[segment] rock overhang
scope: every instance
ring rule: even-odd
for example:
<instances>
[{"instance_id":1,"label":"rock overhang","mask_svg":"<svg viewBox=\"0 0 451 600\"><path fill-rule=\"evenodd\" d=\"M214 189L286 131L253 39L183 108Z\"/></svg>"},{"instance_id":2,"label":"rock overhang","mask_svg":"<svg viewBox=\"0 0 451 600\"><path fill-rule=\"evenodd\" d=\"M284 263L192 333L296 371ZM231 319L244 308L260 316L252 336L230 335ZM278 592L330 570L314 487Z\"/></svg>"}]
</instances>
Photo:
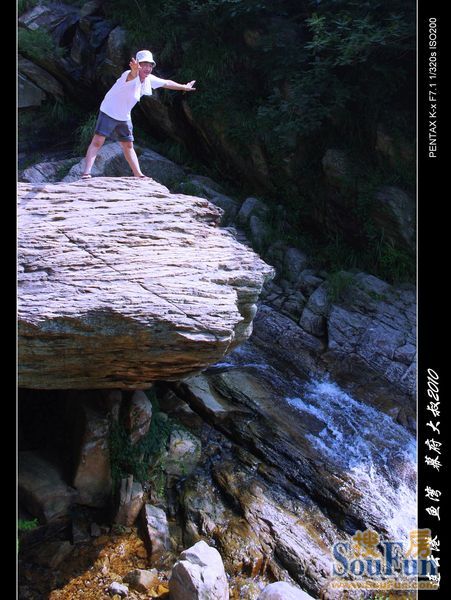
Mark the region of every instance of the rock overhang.
<instances>
[{"instance_id":1,"label":"rock overhang","mask_svg":"<svg viewBox=\"0 0 451 600\"><path fill-rule=\"evenodd\" d=\"M155 380L178 379L199 371L216 362L250 335L258 297L265 281L274 275L274 270L249 248L236 240L232 231L217 227L223 211L203 198L170 193L168 189L150 179L99 177L76 182L49 184L18 184L18 378L20 386L45 389L146 388Z\"/></svg>"}]
</instances>

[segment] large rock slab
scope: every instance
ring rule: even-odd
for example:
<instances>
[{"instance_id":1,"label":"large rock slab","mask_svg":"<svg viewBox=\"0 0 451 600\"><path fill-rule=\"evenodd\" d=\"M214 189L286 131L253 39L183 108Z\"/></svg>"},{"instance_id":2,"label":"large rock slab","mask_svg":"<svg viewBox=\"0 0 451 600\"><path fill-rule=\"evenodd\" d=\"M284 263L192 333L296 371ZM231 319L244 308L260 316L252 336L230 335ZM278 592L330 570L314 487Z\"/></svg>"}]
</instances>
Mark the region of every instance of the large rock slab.
<instances>
[{"instance_id":1,"label":"large rock slab","mask_svg":"<svg viewBox=\"0 0 451 600\"><path fill-rule=\"evenodd\" d=\"M216 362L250 335L258 297L265 281L274 273L254 252L237 241L232 232L217 227L222 211L203 198L171 193L166 188L150 179L100 177L85 181L38 185L18 183L18 310L19 386L45 389L148 388L153 380L176 379L195 373Z\"/></svg>"}]
</instances>

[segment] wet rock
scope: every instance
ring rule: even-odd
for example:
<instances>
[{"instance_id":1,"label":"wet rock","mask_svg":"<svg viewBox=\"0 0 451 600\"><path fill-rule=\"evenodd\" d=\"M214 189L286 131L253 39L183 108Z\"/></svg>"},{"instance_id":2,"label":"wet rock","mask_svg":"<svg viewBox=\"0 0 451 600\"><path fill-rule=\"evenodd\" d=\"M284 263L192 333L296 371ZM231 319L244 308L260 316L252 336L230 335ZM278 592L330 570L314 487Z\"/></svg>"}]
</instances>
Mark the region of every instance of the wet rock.
<instances>
[{"instance_id":1,"label":"wet rock","mask_svg":"<svg viewBox=\"0 0 451 600\"><path fill-rule=\"evenodd\" d=\"M413 288L398 289L368 274L360 273L355 276L353 289L348 292L338 304L333 305L328 316L329 360L334 356L354 355L376 372L381 374L394 385L404 392L413 395L415 391L415 379L407 373L410 366L415 359L413 352L404 352L401 348L412 348L415 344L415 293ZM408 365L407 356L411 357Z\"/></svg>"},{"instance_id":2,"label":"wet rock","mask_svg":"<svg viewBox=\"0 0 451 600\"><path fill-rule=\"evenodd\" d=\"M316 337L301 328L288 317L267 306L261 306L255 318L253 340L260 347L271 347L275 355L288 365L292 365L295 370L300 373L316 372L318 368L318 357L324 352L325 344Z\"/></svg>"},{"instance_id":3,"label":"wet rock","mask_svg":"<svg viewBox=\"0 0 451 600\"><path fill-rule=\"evenodd\" d=\"M272 497L271 490L257 478L251 475L247 469L235 466L231 469L231 463L224 463L215 467L215 479L224 491L228 489L228 494L234 496L238 501L246 521L259 539L260 545L266 548L266 553L277 557L277 562L285 568L291 578L303 583L308 589L317 593L326 582L330 567L330 549L329 545L338 533L334 525L321 515L317 507L307 506L300 499L295 504L296 512L289 510ZM312 518L315 522L315 534L313 537Z\"/></svg>"},{"instance_id":4,"label":"wet rock","mask_svg":"<svg viewBox=\"0 0 451 600\"><path fill-rule=\"evenodd\" d=\"M263 575L266 567L266 554L261 542L246 520L234 517L236 518L230 520L225 528L220 528L215 537L218 549L224 562L228 574L243 575L252 578Z\"/></svg>"},{"instance_id":5,"label":"wet rock","mask_svg":"<svg viewBox=\"0 0 451 600\"><path fill-rule=\"evenodd\" d=\"M196 477L189 478L185 483L182 494L180 496L180 501L185 517L183 538L186 544L194 544L202 539L212 539L215 529L225 527L233 516L233 513L225 507L224 503L218 491L213 485L210 479L203 474L197 474Z\"/></svg>"},{"instance_id":6,"label":"wet rock","mask_svg":"<svg viewBox=\"0 0 451 600\"><path fill-rule=\"evenodd\" d=\"M181 430L174 430L171 434L169 441L169 445L168 454L165 463L165 469L168 474L174 476L187 476L194 470L200 458L201 445L199 440L189 433Z\"/></svg>"},{"instance_id":7,"label":"wet rock","mask_svg":"<svg viewBox=\"0 0 451 600\"><path fill-rule=\"evenodd\" d=\"M172 600L229 600L229 588L221 557L218 551L201 540L191 547L181 553L179 559L174 565L169 582L170 596Z\"/></svg>"},{"instance_id":8,"label":"wet rock","mask_svg":"<svg viewBox=\"0 0 451 600\"><path fill-rule=\"evenodd\" d=\"M301 317L299 321L299 325L306 331L314 335L319 337L323 336L326 332L326 320L324 316L320 316L316 314L307 307L303 311Z\"/></svg>"},{"instance_id":9,"label":"wet rock","mask_svg":"<svg viewBox=\"0 0 451 600\"><path fill-rule=\"evenodd\" d=\"M274 582L265 587L265 588L257 600L314 600L314 598L299 588L287 582Z\"/></svg>"},{"instance_id":10,"label":"wet rock","mask_svg":"<svg viewBox=\"0 0 451 600\"><path fill-rule=\"evenodd\" d=\"M199 375L193 377L187 378L183 381L182 388L188 395L190 403L196 410L202 414L206 414L211 418L212 422L217 423L237 411L243 410L230 402L216 390L211 388L209 379L203 375Z\"/></svg>"}]
</instances>

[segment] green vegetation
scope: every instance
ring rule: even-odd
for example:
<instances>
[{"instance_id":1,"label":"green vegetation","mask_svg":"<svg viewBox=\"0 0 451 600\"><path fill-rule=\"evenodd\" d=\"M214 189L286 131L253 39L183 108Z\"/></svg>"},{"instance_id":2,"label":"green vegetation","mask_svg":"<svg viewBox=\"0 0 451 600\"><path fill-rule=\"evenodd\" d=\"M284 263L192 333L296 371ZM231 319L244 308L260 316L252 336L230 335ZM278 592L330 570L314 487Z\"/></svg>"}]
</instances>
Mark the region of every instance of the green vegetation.
<instances>
[{"instance_id":1,"label":"green vegetation","mask_svg":"<svg viewBox=\"0 0 451 600\"><path fill-rule=\"evenodd\" d=\"M153 407L153 413L150 427L148 433L140 440L132 446L128 435L122 424L114 423L111 428L110 437L110 455L112 475L115 484L131 473L137 481L143 482L149 479L149 468L152 462L166 445L174 423L159 411L158 403L152 391L148 395Z\"/></svg>"},{"instance_id":2,"label":"green vegetation","mask_svg":"<svg viewBox=\"0 0 451 600\"><path fill-rule=\"evenodd\" d=\"M74 152L78 155L85 155L94 133L96 121L97 121L98 113L91 113L81 121L75 131Z\"/></svg>"},{"instance_id":3,"label":"green vegetation","mask_svg":"<svg viewBox=\"0 0 451 600\"><path fill-rule=\"evenodd\" d=\"M20 28L18 32L18 46L19 52L28 58L35 61L39 64L44 60L48 58L62 56L64 53L64 49L56 46L50 34L42 29L29 30Z\"/></svg>"},{"instance_id":4,"label":"green vegetation","mask_svg":"<svg viewBox=\"0 0 451 600\"><path fill-rule=\"evenodd\" d=\"M415 104L415 3L401 0L377 0L373 2L350 0L307 0L304 5L288 0L155 0L151 3L131 3L127 0L113 0L105 6L106 15L126 27L130 52L151 45L157 59L157 69L164 68L166 76L181 81L196 79L199 93L190 96L190 108L197 123L204 124L246 164L251 144L257 144L264 152L273 185L277 192L260 190L268 204L282 202L290 212L290 222L298 227L298 242L305 242L305 229L311 231L311 245L315 246L319 261L331 268L361 268L393 281L398 277L412 279L414 272L413 258L386 244L380 231L372 224L371 207L372 193L379 185L399 185L412 192L415 186L415 159L402 157L402 142L414 144ZM312 216L320 205L325 212L329 199L320 178L322 158L326 148L344 147L357 157L356 163L360 169L339 192L349 200L349 209L357 224L357 239L342 238L334 227L320 231ZM241 179L243 195L258 193L241 174L213 153L207 159L213 170L220 174L220 181ZM389 158L375 152L376 128L382 123L390 132L396 155ZM184 149L178 147L172 158L185 162ZM167 93L164 102L178 102L175 94Z\"/></svg>"},{"instance_id":5,"label":"green vegetation","mask_svg":"<svg viewBox=\"0 0 451 600\"><path fill-rule=\"evenodd\" d=\"M226 148L231 160L215 149L193 158L193 150L175 141L153 140L151 147L174 161L220 181L228 193L240 198L258 194L269 204L283 204L289 213L290 227L271 221L274 236L278 233L290 238L290 243L314 252L318 264L327 270L361 268L390 281L414 279L415 261L405 251L390 244L372 218L374 192L380 185L396 185L415 193L415 154L404 149L414 148L415 112L415 3L402 0L321 0L305 0L301 5L293 0L157 0L149 1L111 0L103 5L104 16L127 30L127 52L132 54L141 48L151 48L157 59L155 74L181 81L196 79L198 92L189 96L189 106L198 130L205 128L211 140L218 139L218 148ZM342 224L333 220L332 193L324 181L321 161L327 148L345 148L357 168L337 190L348 210L355 236L342 232ZM39 61L64 50L55 48L51 36L43 31L19 30L19 48L23 54ZM84 154L91 138L96 116L80 117L72 128L75 154ZM261 152L269 172L267 182L255 184L250 178L253 147ZM375 151L379 125L389 131L391 148L386 153ZM163 102L178 111L181 95L161 90ZM33 2L22 0L20 8Z\"/></svg>"},{"instance_id":6,"label":"green vegetation","mask_svg":"<svg viewBox=\"0 0 451 600\"><path fill-rule=\"evenodd\" d=\"M18 519L17 524L17 535L18 533L17 542L17 546L16 551L19 552L20 548L20 541L21 535L29 531L31 531L39 526L38 519L36 518L31 520L22 519Z\"/></svg>"},{"instance_id":7,"label":"green vegetation","mask_svg":"<svg viewBox=\"0 0 451 600\"><path fill-rule=\"evenodd\" d=\"M18 523L17 527L19 532L23 532L32 530L38 527L38 520L36 517L35 519L29 520L22 519L18 519Z\"/></svg>"},{"instance_id":8,"label":"green vegetation","mask_svg":"<svg viewBox=\"0 0 451 600\"><path fill-rule=\"evenodd\" d=\"M342 300L345 292L355 285L354 274L342 271L338 271L329 274L326 281L327 285L327 292L329 301L333 303Z\"/></svg>"},{"instance_id":9,"label":"green vegetation","mask_svg":"<svg viewBox=\"0 0 451 600\"><path fill-rule=\"evenodd\" d=\"M324 0L320 3L310 0L301 12L298 4L288 0L274 1L250 0L156 0L151 3L131 3L127 0L112 0L105 8L108 16L126 26L130 50L148 46L150 40L159 60L181 80L197 79L202 93L190 97L190 107L197 116L223 122L227 138L249 142L249 135L262 137L269 152L292 151L300 134L319 132L324 123L338 125L351 113L354 132L374 126L376 120L400 106L411 113L410 130L414 119L414 102L405 91L406 84L414 92L415 49L415 4L396 0L372 3L353 0Z\"/></svg>"}]
</instances>

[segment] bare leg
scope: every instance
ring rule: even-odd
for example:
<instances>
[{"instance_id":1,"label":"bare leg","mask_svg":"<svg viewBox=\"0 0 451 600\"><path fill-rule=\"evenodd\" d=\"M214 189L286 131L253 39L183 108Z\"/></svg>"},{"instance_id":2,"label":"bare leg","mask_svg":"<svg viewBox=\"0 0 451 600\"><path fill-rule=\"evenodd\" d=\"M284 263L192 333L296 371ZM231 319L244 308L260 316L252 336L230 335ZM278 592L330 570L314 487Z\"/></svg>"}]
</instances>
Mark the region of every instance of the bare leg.
<instances>
[{"instance_id":1,"label":"bare leg","mask_svg":"<svg viewBox=\"0 0 451 600\"><path fill-rule=\"evenodd\" d=\"M105 136L102 136L98 134L95 134L92 139L85 158L85 163L84 174L88 174L90 173L96 157L98 152L102 146L105 140Z\"/></svg>"},{"instance_id":2,"label":"bare leg","mask_svg":"<svg viewBox=\"0 0 451 600\"><path fill-rule=\"evenodd\" d=\"M120 142L124 155L128 163L132 170L135 177L143 177L143 173L141 171L139 163L138 158L135 151L133 146L133 142L127 142Z\"/></svg>"}]
</instances>

